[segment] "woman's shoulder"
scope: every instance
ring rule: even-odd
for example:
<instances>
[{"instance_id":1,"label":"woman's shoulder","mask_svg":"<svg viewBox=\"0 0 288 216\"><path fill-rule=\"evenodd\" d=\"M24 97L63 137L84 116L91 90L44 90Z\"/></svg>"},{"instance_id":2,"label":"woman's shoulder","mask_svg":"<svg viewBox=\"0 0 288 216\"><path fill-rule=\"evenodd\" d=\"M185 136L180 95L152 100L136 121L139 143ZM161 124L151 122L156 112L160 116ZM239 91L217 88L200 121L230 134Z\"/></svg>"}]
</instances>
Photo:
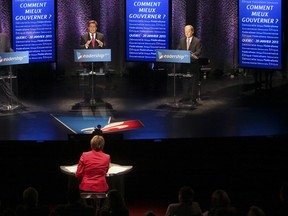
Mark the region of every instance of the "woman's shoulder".
<instances>
[{"instance_id":1,"label":"woman's shoulder","mask_svg":"<svg viewBox=\"0 0 288 216\"><path fill-rule=\"evenodd\" d=\"M109 157L110 159L110 155L102 151L98 152L103 155L105 157Z\"/></svg>"},{"instance_id":2,"label":"woman's shoulder","mask_svg":"<svg viewBox=\"0 0 288 216\"><path fill-rule=\"evenodd\" d=\"M86 151L88 152L83 152L82 155L82 157L88 157L94 154L93 153L92 151Z\"/></svg>"}]
</instances>

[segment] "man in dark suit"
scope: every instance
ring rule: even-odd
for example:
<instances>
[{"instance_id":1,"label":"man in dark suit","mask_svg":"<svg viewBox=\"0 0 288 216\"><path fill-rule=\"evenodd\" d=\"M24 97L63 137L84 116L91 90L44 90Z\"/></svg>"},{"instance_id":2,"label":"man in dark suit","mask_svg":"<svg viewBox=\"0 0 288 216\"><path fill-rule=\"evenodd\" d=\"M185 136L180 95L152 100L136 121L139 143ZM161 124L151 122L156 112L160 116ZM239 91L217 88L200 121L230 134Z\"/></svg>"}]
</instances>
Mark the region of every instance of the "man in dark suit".
<instances>
[{"instance_id":1,"label":"man in dark suit","mask_svg":"<svg viewBox=\"0 0 288 216\"><path fill-rule=\"evenodd\" d=\"M81 40L80 47L84 49L84 48L89 49L98 49L103 47L104 45L104 34L97 32L97 22L94 20L90 20L88 24L88 32L85 33L81 36Z\"/></svg>"},{"instance_id":2,"label":"man in dark suit","mask_svg":"<svg viewBox=\"0 0 288 216\"><path fill-rule=\"evenodd\" d=\"M81 37L80 46L81 49L99 49L104 48L104 34L97 32L97 22L94 20L90 20L88 23L88 32L84 33ZM103 66L103 64L101 63L94 64L94 68L99 68ZM92 69L91 66L91 64L83 64L83 66L90 70Z\"/></svg>"},{"instance_id":3,"label":"man in dark suit","mask_svg":"<svg viewBox=\"0 0 288 216\"><path fill-rule=\"evenodd\" d=\"M189 94L181 100L183 101L190 100L192 100L192 104L197 104L198 85L199 79L199 66L197 60L200 57L202 49L202 44L199 38L195 37L194 34L194 27L191 25L186 25L184 29L185 33L185 37L181 38L178 46L177 49L182 50L189 50L190 52L191 62L189 65L185 64L182 65L182 72L187 73L187 77L191 76L188 89L186 93L184 94Z\"/></svg>"},{"instance_id":4,"label":"man in dark suit","mask_svg":"<svg viewBox=\"0 0 288 216\"><path fill-rule=\"evenodd\" d=\"M11 47L11 45L9 37L4 33L0 33L0 53L3 52L11 52L14 50Z\"/></svg>"}]
</instances>

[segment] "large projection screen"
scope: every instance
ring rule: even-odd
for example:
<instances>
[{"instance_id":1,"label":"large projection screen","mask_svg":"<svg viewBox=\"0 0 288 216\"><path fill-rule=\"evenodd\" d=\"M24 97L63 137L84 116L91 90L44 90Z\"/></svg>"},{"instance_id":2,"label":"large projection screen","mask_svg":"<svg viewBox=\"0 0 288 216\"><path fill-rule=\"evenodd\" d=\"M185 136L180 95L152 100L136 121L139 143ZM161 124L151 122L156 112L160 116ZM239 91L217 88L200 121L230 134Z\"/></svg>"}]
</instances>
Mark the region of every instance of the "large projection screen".
<instances>
[{"instance_id":1,"label":"large projection screen","mask_svg":"<svg viewBox=\"0 0 288 216\"><path fill-rule=\"evenodd\" d=\"M252 0L239 0L239 63L240 67L247 68L281 69L282 67L282 4L281 0Z\"/></svg>"},{"instance_id":2,"label":"large projection screen","mask_svg":"<svg viewBox=\"0 0 288 216\"><path fill-rule=\"evenodd\" d=\"M55 4L54 0L12 0L12 35L13 47L14 51L29 51L29 62L55 62Z\"/></svg>"},{"instance_id":3,"label":"large projection screen","mask_svg":"<svg viewBox=\"0 0 288 216\"><path fill-rule=\"evenodd\" d=\"M126 61L155 62L156 60L156 50L163 49L169 49L169 0L126 0Z\"/></svg>"}]
</instances>

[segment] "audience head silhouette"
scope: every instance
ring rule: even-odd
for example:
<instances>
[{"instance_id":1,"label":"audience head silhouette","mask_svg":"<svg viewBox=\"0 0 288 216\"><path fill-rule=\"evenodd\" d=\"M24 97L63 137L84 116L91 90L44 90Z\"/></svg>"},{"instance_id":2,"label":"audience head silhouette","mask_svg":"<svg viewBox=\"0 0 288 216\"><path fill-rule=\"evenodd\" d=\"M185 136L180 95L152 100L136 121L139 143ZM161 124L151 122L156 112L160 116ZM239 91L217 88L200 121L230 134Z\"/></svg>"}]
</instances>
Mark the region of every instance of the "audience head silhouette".
<instances>
[{"instance_id":1,"label":"audience head silhouette","mask_svg":"<svg viewBox=\"0 0 288 216\"><path fill-rule=\"evenodd\" d=\"M23 195L23 199L24 205L31 207L35 207L38 206L38 196L39 198L38 191L33 187L28 187L28 188L24 190Z\"/></svg>"},{"instance_id":2,"label":"audience head silhouette","mask_svg":"<svg viewBox=\"0 0 288 216\"><path fill-rule=\"evenodd\" d=\"M280 198L281 202L288 204L288 182L284 182L286 183L283 183L280 189Z\"/></svg>"},{"instance_id":3,"label":"audience head silhouette","mask_svg":"<svg viewBox=\"0 0 288 216\"><path fill-rule=\"evenodd\" d=\"M156 216L156 214L152 211L149 211L145 212L144 216Z\"/></svg>"},{"instance_id":4,"label":"audience head silhouette","mask_svg":"<svg viewBox=\"0 0 288 216\"><path fill-rule=\"evenodd\" d=\"M194 196L194 192L191 188L187 186L182 186L184 187L180 188L178 196L179 202L182 203L192 204L193 202Z\"/></svg>"},{"instance_id":5,"label":"audience head silhouette","mask_svg":"<svg viewBox=\"0 0 288 216\"><path fill-rule=\"evenodd\" d=\"M230 206L231 204L230 198L229 197L226 191L219 189L217 190L216 190L212 193L211 200L211 204L213 208L225 208Z\"/></svg>"},{"instance_id":6,"label":"audience head silhouette","mask_svg":"<svg viewBox=\"0 0 288 216\"><path fill-rule=\"evenodd\" d=\"M190 216L202 216L202 211L198 203L196 202L194 202L194 192L191 187L187 186L184 186L180 188L178 194L178 203L172 203L168 205L165 216L185 215Z\"/></svg>"},{"instance_id":7,"label":"audience head silhouette","mask_svg":"<svg viewBox=\"0 0 288 216\"><path fill-rule=\"evenodd\" d=\"M264 211L260 208L256 206L251 206L249 209L247 216L264 216L266 215Z\"/></svg>"}]
</instances>

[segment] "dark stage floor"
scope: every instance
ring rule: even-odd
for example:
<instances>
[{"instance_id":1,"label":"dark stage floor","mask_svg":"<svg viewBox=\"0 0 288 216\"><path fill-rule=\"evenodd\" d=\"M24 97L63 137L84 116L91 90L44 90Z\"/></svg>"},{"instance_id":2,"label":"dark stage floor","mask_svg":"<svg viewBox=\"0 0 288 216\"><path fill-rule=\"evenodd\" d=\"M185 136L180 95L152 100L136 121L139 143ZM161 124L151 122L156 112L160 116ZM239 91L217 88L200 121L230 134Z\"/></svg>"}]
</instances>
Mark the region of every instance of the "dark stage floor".
<instances>
[{"instance_id":1,"label":"dark stage floor","mask_svg":"<svg viewBox=\"0 0 288 216\"><path fill-rule=\"evenodd\" d=\"M287 97L287 83L280 72L275 71L273 75L272 88L267 88L263 85L261 90L256 91L253 73L240 74L232 79L230 76L210 76L202 82L200 106L191 107L189 103L178 103L184 94L188 78L176 78L175 98L174 91L173 77L165 76L158 78L146 76L139 77L125 75L111 74L96 76L96 87L95 91L96 107L93 109L83 101L90 98L89 76L71 76L47 82L43 81L24 83L18 83L18 101L22 107L12 111L0 111L0 118L1 129L0 140L66 140L68 134L73 133L68 128L54 119L50 114L66 114L88 116L110 116L112 122L138 119L144 124L144 128L123 132L124 139L159 139L182 138L209 137L267 136L287 135L288 130Z\"/></svg>"}]
</instances>

